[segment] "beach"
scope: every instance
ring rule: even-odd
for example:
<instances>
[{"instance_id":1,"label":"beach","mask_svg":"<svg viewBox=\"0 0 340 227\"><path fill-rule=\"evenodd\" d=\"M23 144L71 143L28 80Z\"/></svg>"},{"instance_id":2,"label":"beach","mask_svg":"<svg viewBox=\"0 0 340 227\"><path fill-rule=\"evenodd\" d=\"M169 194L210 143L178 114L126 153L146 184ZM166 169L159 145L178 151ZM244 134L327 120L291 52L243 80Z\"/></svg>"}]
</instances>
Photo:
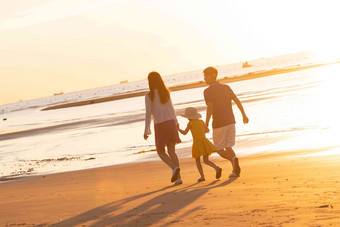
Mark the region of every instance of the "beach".
<instances>
[{"instance_id":1,"label":"beach","mask_svg":"<svg viewBox=\"0 0 340 227\"><path fill-rule=\"evenodd\" d=\"M207 226L340 226L340 213L338 193L339 182L340 146L338 138L340 127L338 120L339 108L335 104L339 96L338 82L339 64L332 64L325 66L284 72L269 76L273 71L255 78L236 81L229 84L242 102L250 121L247 125L242 124L242 117L238 109L234 110L236 122L236 143L234 150L239 158L242 170L240 178L228 178L232 165L214 153L210 159L223 169L221 180L216 180L214 170L203 164L206 181L197 184L199 175L191 155L192 135L181 135L182 142L177 147L176 152L179 156L183 185L174 186L170 181L171 171L159 158L155 150L154 133L146 142L142 137L145 116L144 97L140 96L67 108L58 108L47 111L41 111L45 106L14 111L6 114L7 120L2 122L0 152L0 226ZM196 107L205 120L206 107L202 95L205 87L196 87L170 92L179 124L183 128L188 121L179 115L189 106ZM205 136L212 141L211 131Z\"/></svg>"},{"instance_id":2,"label":"beach","mask_svg":"<svg viewBox=\"0 0 340 227\"><path fill-rule=\"evenodd\" d=\"M338 195L340 168L340 159L338 155L323 155L327 148L321 149L297 150L288 152L248 156L240 159L242 171L240 178L227 178L232 169L228 162L217 157L211 159L223 168L221 180L214 180L215 173L210 167L204 166L206 182L196 183L199 176L192 158L180 158L183 185L174 186L170 181L171 170L159 161L120 165L25 178L21 180L6 183L0 186L0 207L1 213L0 226L207 226L340 226L340 203ZM183 148L179 153L190 152L190 148Z\"/></svg>"},{"instance_id":3,"label":"beach","mask_svg":"<svg viewBox=\"0 0 340 227\"><path fill-rule=\"evenodd\" d=\"M1 39L0 84L0 227L115 227L222 226L233 227L340 226L340 138L340 88L340 31L336 29L340 16L335 1L175 1L87 0L35 1L3 1L0 22ZM196 159L201 154L203 171Z\"/></svg>"}]
</instances>

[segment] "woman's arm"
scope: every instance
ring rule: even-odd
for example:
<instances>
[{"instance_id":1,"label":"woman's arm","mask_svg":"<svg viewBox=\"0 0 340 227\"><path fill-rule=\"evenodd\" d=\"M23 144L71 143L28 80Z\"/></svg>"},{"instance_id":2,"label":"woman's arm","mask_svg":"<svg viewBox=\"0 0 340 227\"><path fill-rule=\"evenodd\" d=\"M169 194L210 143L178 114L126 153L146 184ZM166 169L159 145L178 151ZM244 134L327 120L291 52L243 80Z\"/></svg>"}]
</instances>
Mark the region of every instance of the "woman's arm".
<instances>
[{"instance_id":1,"label":"woman's arm","mask_svg":"<svg viewBox=\"0 0 340 227\"><path fill-rule=\"evenodd\" d=\"M152 112L151 110L152 106L151 106L152 104L148 93L145 97L145 110L146 108L145 117L145 124L144 137L145 141L151 133L150 127L151 123L151 112Z\"/></svg>"}]
</instances>

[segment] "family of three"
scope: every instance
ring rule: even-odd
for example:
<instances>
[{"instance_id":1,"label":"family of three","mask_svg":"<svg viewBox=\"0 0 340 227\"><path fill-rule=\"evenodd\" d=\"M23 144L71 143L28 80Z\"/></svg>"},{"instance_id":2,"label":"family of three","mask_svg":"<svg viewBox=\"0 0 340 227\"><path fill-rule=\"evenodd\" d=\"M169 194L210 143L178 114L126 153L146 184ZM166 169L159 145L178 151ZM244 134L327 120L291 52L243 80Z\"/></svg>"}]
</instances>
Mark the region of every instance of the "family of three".
<instances>
[{"instance_id":1,"label":"family of three","mask_svg":"<svg viewBox=\"0 0 340 227\"><path fill-rule=\"evenodd\" d=\"M178 157L175 152L175 145L181 142L178 132L186 135L190 129L193 139L192 156L196 161L197 168L200 174L198 182L206 180L205 179L201 163L201 156L203 156L203 162L216 170L216 179L220 178L222 173L222 169L209 160L209 155L216 151L221 157L230 161L232 165L232 172L228 177L239 177L241 170L238 159L235 154L232 148L235 143L235 119L232 107L232 101L234 101L241 112L243 117L243 122L246 124L249 120L240 101L228 85L219 83L217 79L218 72L216 68L212 67L208 67L203 72L205 81L209 86L204 91L204 98L207 106L206 115L206 121L201 120L201 114L197 112L197 109L193 107L186 108L184 113L180 115L190 120L184 130L180 129L171 99L169 90L164 83L159 73L155 72L149 73L148 78L149 87L150 91L145 95L145 110L146 108L144 138L146 141L151 133L151 119L153 119L156 150L161 160L169 166L172 170L171 182L175 182L175 184L182 184ZM206 138L205 134L209 131L208 126L212 117L213 139L213 144Z\"/></svg>"}]
</instances>

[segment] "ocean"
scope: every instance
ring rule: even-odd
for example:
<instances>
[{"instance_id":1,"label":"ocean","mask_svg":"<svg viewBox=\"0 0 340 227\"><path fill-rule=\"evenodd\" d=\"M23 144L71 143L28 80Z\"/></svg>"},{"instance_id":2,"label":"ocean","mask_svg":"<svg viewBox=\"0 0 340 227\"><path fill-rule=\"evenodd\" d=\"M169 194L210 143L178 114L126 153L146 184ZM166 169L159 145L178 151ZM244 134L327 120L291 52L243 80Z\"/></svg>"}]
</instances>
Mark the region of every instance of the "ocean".
<instances>
[{"instance_id":1,"label":"ocean","mask_svg":"<svg viewBox=\"0 0 340 227\"><path fill-rule=\"evenodd\" d=\"M68 101L100 96L109 92L110 87L69 94L67 101L65 96L44 98L24 103L20 103L3 106L0 121L0 178L4 181L11 178L54 173L127 163L150 161L158 159L154 144L153 133L146 142L143 138L145 106L143 96L76 107L44 111L40 110L54 102L51 98L60 98L59 103ZM242 117L236 105L233 106L235 117L237 122L236 127L237 133L235 151L240 158L251 155L279 152L287 152L301 150L310 150L310 155L340 154L340 127L338 117L340 112L338 104L340 64L331 64L326 66L260 78L235 82L229 84L241 101L249 118L249 124L243 125ZM197 88L171 92L171 96L181 128L185 128L188 121L178 115L188 106L197 107L205 120L205 105L203 97L203 91L206 87ZM197 80L202 80L202 74L193 71L190 78L182 81L173 79L178 77L170 77L165 80L167 85L180 84ZM143 80L138 82L116 85L121 90L139 90L147 87L147 81ZM192 140L190 133L184 136L180 135L182 143L177 145L177 149L191 146ZM180 157L191 157L190 149L181 152ZM206 136L211 139L211 131Z\"/></svg>"}]
</instances>

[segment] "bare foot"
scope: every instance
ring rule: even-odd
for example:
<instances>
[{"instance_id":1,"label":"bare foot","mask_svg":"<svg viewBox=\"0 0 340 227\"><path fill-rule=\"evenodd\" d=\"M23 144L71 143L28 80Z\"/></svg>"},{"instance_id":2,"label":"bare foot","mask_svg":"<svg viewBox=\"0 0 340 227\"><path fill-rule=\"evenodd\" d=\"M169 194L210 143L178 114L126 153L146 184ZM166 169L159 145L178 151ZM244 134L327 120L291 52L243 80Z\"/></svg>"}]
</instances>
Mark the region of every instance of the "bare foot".
<instances>
[{"instance_id":1,"label":"bare foot","mask_svg":"<svg viewBox=\"0 0 340 227\"><path fill-rule=\"evenodd\" d=\"M198 183L206 180L204 179L206 178L199 178L197 181Z\"/></svg>"},{"instance_id":2,"label":"bare foot","mask_svg":"<svg viewBox=\"0 0 340 227\"><path fill-rule=\"evenodd\" d=\"M216 172L216 179L219 179L220 178L222 173L222 169L219 167L217 167Z\"/></svg>"}]
</instances>

